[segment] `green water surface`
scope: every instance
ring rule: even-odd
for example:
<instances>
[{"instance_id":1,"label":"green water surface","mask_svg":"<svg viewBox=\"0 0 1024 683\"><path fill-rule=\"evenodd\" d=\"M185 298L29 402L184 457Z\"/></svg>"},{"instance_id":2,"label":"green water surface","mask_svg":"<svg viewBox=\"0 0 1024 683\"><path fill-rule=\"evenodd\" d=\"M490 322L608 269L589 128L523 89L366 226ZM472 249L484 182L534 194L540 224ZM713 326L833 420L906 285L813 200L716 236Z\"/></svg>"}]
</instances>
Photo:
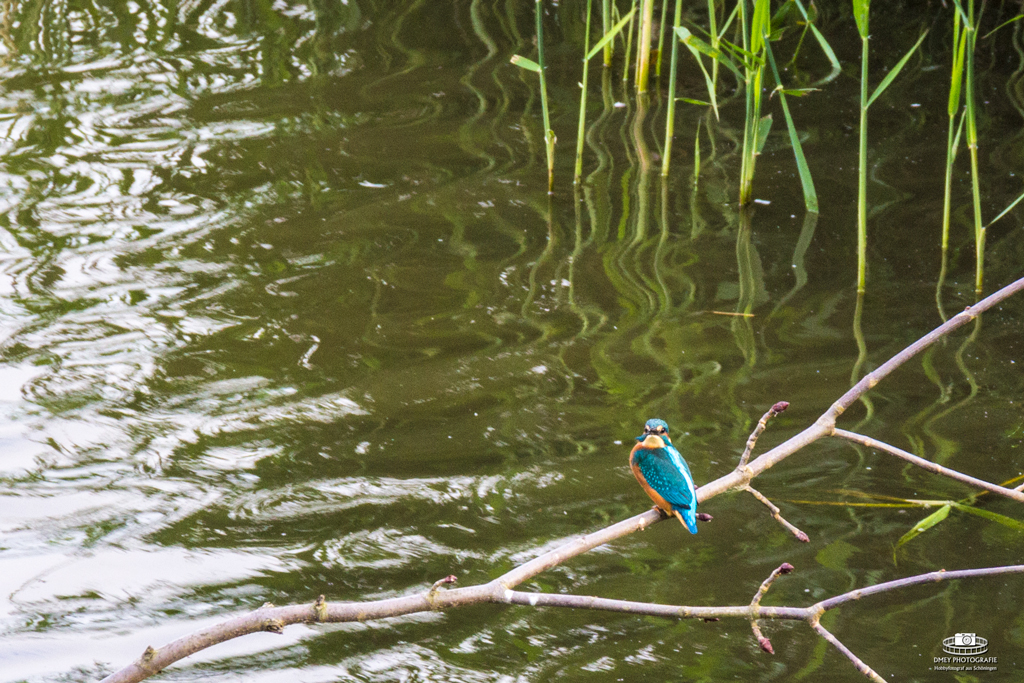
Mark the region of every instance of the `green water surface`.
<instances>
[{"instance_id":1,"label":"green water surface","mask_svg":"<svg viewBox=\"0 0 1024 683\"><path fill-rule=\"evenodd\" d=\"M821 215L807 215L776 98L767 103L777 122L757 165L752 211L736 206L744 99L723 71L721 122L706 109L680 102L671 175L660 178L667 79L640 101L622 80L622 48L611 70L592 64L584 184L574 193L572 175L585 2L546 3L547 57L557 152L555 194L548 197L537 77L508 63L514 53L533 58L533 2L238 1L154 2L10 0L0 13L0 681L96 681L164 643L271 602L354 601L418 593L449 573L463 585L482 583L564 541L642 512L651 505L628 471L627 452L647 417L667 419L699 484L731 472L751 428L776 400L793 404L760 438L759 453L802 430L864 373L975 300L973 219L966 151L957 162L950 252L939 251L951 14L938 3L874 3L871 69L876 84L926 28L930 37L870 113L869 290L859 301L855 289L859 38L847 4L825 3L818 24L848 69L807 97L790 100L820 197ZM802 606L845 591L929 571L1020 563L1024 552L1024 507L988 494L970 502L1001 520L958 512L897 550L898 540L932 511L901 500L965 500L975 491L868 449L830 440L800 451L755 482L811 540L799 544L748 494L720 495L701 508L715 517L694 536L669 521L540 574L522 589L687 605L744 605L782 561L797 569L775 583L763 604ZM178 663L156 681L860 681L856 668L802 623L765 623L777 654L761 653L746 621L674 622L628 615L488 606L360 624L300 626L232 641ZM908 364L848 412L839 423L997 484L1024 474L1024 299L1018 296ZM1024 676L1024 579L1012 576L926 586L863 600L825 618L826 626L888 681L997 681ZM1024 158L1024 41L1020 21L978 43L983 214L990 221L1020 193ZM1019 208L988 230L985 293L1024 275L1024 235ZM998 672L932 672L944 638L962 631L987 638ZM809 39L783 77L807 85L828 76L828 63ZM686 52L679 95L703 98L703 78ZM989 31L1014 10L993 5L984 17ZM775 48L784 64L800 39L794 32ZM704 3L686 3L689 21L705 24ZM702 174L692 179L698 120Z\"/></svg>"}]
</instances>

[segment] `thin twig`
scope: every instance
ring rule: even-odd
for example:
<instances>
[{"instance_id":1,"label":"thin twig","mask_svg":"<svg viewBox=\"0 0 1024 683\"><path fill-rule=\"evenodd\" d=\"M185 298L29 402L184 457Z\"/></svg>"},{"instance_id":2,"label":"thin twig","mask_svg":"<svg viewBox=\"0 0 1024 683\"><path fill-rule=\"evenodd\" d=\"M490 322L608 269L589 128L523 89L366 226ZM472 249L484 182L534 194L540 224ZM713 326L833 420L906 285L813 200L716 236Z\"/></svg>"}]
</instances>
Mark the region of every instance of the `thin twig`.
<instances>
[{"instance_id":1,"label":"thin twig","mask_svg":"<svg viewBox=\"0 0 1024 683\"><path fill-rule=\"evenodd\" d=\"M820 602L811 607L827 611L840 606L847 602L857 600L896 589L928 583L935 583L966 578L978 578L1000 574L1015 574L1024 573L1024 565L1011 565L1007 566L993 567L949 571L942 570L877 584L869 587L848 592Z\"/></svg>"},{"instance_id":2,"label":"thin twig","mask_svg":"<svg viewBox=\"0 0 1024 683\"><path fill-rule=\"evenodd\" d=\"M884 679L879 675L870 667L860 659L832 634L826 629L816 620L811 623L811 627L843 654L850 659L858 671L877 683L886 683Z\"/></svg>"},{"instance_id":3,"label":"thin twig","mask_svg":"<svg viewBox=\"0 0 1024 683\"><path fill-rule=\"evenodd\" d=\"M767 426L768 420L782 412L789 407L789 403L785 401L780 401L773 405L762 417L749 437L739 462L739 468L746 465L755 446L757 439Z\"/></svg>"},{"instance_id":4,"label":"thin twig","mask_svg":"<svg viewBox=\"0 0 1024 683\"><path fill-rule=\"evenodd\" d=\"M771 575L763 582L754 596L750 604L751 608L755 609L759 608L762 598L767 592L776 579L781 575L788 574L794 570L794 566L788 563L783 563L771 573Z\"/></svg>"},{"instance_id":5,"label":"thin twig","mask_svg":"<svg viewBox=\"0 0 1024 683\"><path fill-rule=\"evenodd\" d=\"M807 534L799 529L782 517L780 509L762 494L748 484L743 488L748 491L771 511L772 517L794 535L801 542L809 542L809 538Z\"/></svg>"},{"instance_id":6,"label":"thin twig","mask_svg":"<svg viewBox=\"0 0 1024 683\"><path fill-rule=\"evenodd\" d=\"M864 435L836 428L833 432L833 436L864 445L890 454L903 459L917 466L937 474L981 488L991 492L999 494L1020 502L1024 502L1024 494L1018 489L1010 489L978 479L943 466L910 453L891 445Z\"/></svg>"},{"instance_id":7,"label":"thin twig","mask_svg":"<svg viewBox=\"0 0 1024 683\"><path fill-rule=\"evenodd\" d=\"M757 621L757 617L759 616L761 599L767 592L779 575L791 573L795 567L788 563L784 563L777 568L772 573L761 585L755 594L750 604L751 614L750 623L752 630L754 636L762 650L770 654L774 654L774 650L770 641L766 636L764 636Z\"/></svg>"}]
</instances>

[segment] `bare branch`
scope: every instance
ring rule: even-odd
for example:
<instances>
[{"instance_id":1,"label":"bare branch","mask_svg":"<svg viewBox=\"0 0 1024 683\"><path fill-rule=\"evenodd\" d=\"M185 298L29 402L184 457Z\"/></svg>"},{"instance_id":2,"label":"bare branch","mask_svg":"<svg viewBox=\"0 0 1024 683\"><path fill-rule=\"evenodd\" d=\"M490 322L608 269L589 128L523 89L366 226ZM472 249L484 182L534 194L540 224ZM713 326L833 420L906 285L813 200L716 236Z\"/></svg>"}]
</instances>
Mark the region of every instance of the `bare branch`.
<instances>
[{"instance_id":1,"label":"bare branch","mask_svg":"<svg viewBox=\"0 0 1024 683\"><path fill-rule=\"evenodd\" d=\"M944 581L968 578L977 578L1000 574L1015 574L1024 573L1024 565L1003 566L950 571L942 570L877 584L869 587L848 592L820 602L811 607L825 611L833 609L847 602L900 588L929 583L936 583Z\"/></svg>"},{"instance_id":2,"label":"bare branch","mask_svg":"<svg viewBox=\"0 0 1024 683\"><path fill-rule=\"evenodd\" d=\"M1017 489L1010 489L984 481L942 466L883 442L867 436L837 428L832 435L882 451L903 459L917 466L930 471L1018 501L1024 503L1024 493Z\"/></svg>"},{"instance_id":3,"label":"bare branch","mask_svg":"<svg viewBox=\"0 0 1024 683\"><path fill-rule=\"evenodd\" d=\"M619 600L569 594L531 593L511 590L506 593L504 602L515 605L538 607L553 607L607 611L666 618L682 619L751 618L752 611L750 605L709 607L669 605ZM806 620L811 614L807 608L781 607L760 607L760 618L799 620Z\"/></svg>"},{"instance_id":4,"label":"bare branch","mask_svg":"<svg viewBox=\"0 0 1024 683\"><path fill-rule=\"evenodd\" d=\"M826 629L815 619L811 624L812 628L827 641L853 662L858 671L877 683L886 683L884 679L860 659L832 634Z\"/></svg>"},{"instance_id":5,"label":"bare branch","mask_svg":"<svg viewBox=\"0 0 1024 683\"><path fill-rule=\"evenodd\" d=\"M780 509L762 494L748 484L743 488L748 491L771 511L772 517L788 530L801 542L809 542L809 538L807 534L793 525L782 517Z\"/></svg>"}]
</instances>

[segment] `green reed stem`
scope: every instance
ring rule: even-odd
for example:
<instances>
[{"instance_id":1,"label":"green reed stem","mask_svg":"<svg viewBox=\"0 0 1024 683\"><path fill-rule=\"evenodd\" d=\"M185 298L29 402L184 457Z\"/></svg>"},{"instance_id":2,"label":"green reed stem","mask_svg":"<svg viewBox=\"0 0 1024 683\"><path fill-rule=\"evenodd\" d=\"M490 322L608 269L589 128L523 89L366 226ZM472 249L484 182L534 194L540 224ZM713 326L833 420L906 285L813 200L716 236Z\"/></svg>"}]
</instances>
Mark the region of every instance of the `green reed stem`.
<instances>
[{"instance_id":1,"label":"green reed stem","mask_svg":"<svg viewBox=\"0 0 1024 683\"><path fill-rule=\"evenodd\" d=\"M870 106L893 82L927 35L927 31L923 32L915 43L881 81L870 96L868 96L868 70L869 12L870 0L853 0L854 15L862 42L860 124L858 201L858 292L864 292L866 288L866 255L867 221L866 199L867 183L867 113Z\"/></svg>"},{"instance_id":2,"label":"green reed stem","mask_svg":"<svg viewBox=\"0 0 1024 683\"><path fill-rule=\"evenodd\" d=\"M658 41L657 56L657 60L655 64L655 77L660 79L661 73L662 59L664 48L665 27L667 15L668 2L663 2L661 16L659 26Z\"/></svg>"},{"instance_id":3,"label":"green reed stem","mask_svg":"<svg viewBox=\"0 0 1024 683\"><path fill-rule=\"evenodd\" d=\"M976 254L976 273L975 288L977 294L982 291L986 229L982 222L980 199L980 185L978 159L978 144L974 90L975 79L974 58L977 22L974 15L974 0L968 0L968 23L965 27L966 35L965 85L964 94L966 109L966 117L967 139L971 160L972 191L975 228Z\"/></svg>"},{"instance_id":4,"label":"green reed stem","mask_svg":"<svg viewBox=\"0 0 1024 683\"><path fill-rule=\"evenodd\" d=\"M637 48L636 83L637 93L643 93L647 91L649 77L651 46L653 31L653 14L654 0L641 0L642 6L640 30Z\"/></svg>"},{"instance_id":5,"label":"green reed stem","mask_svg":"<svg viewBox=\"0 0 1024 683\"><path fill-rule=\"evenodd\" d=\"M630 56L632 53L633 33L635 12L631 12L631 18L628 25L627 33L626 50L624 58L623 73L623 82L628 81L628 76L629 70L628 66L630 62ZM636 10L636 0L631 3L631 9Z\"/></svg>"},{"instance_id":6,"label":"green reed stem","mask_svg":"<svg viewBox=\"0 0 1024 683\"><path fill-rule=\"evenodd\" d=\"M942 252L946 252L948 248L949 233L951 214L951 192L953 165L956 157L960 133L953 130L957 129L956 115L960 107L964 70L964 62L967 32L967 27L961 25L961 16L959 12L953 11L953 60L951 68L951 78L947 112L949 118L947 138L947 149L944 188L944 197L941 244ZM961 118L961 129L965 119Z\"/></svg>"},{"instance_id":7,"label":"green reed stem","mask_svg":"<svg viewBox=\"0 0 1024 683\"><path fill-rule=\"evenodd\" d=\"M574 185L580 185L582 173L582 158L585 136L585 127L589 61L592 0L587 0L585 39L581 94L578 127L578 132L574 176ZM605 45L612 43L609 40Z\"/></svg>"},{"instance_id":8,"label":"green reed stem","mask_svg":"<svg viewBox=\"0 0 1024 683\"><path fill-rule=\"evenodd\" d=\"M717 17L715 4L715 0L707 0L709 23L709 35L713 49L718 50L721 38L718 33L717 24ZM717 60L712 60L712 75L711 79L713 88L717 88L717 81L719 65Z\"/></svg>"},{"instance_id":9,"label":"green reed stem","mask_svg":"<svg viewBox=\"0 0 1024 683\"><path fill-rule=\"evenodd\" d=\"M745 58L745 120L742 156L739 201L740 205L748 205L752 199L752 185L756 160L766 141L772 120L770 116L761 118L762 89L765 64L764 38L770 27L769 0L755 0L753 14L748 22L746 0L739 0L740 17L743 48L753 56Z\"/></svg>"},{"instance_id":10,"label":"green reed stem","mask_svg":"<svg viewBox=\"0 0 1024 683\"><path fill-rule=\"evenodd\" d=\"M700 143L701 119L698 120L694 143L694 163L693 176L694 184L696 185L699 179L701 167L701 150Z\"/></svg>"},{"instance_id":11,"label":"green reed stem","mask_svg":"<svg viewBox=\"0 0 1024 683\"><path fill-rule=\"evenodd\" d=\"M545 73L546 65L544 54L543 27L543 15L542 0L536 0L535 5L536 29L539 71L543 120L545 132L545 143L548 172L548 190L549 194L553 193L554 151L556 137L550 125L550 121Z\"/></svg>"},{"instance_id":12,"label":"green reed stem","mask_svg":"<svg viewBox=\"0 0 1024 683\"><path fill-rule=\"evenodd\" d=\"M666 134L663 153L661 176L668 176L670 165L672 142L674 131L674 120L676 99L675 95L676 89L678 53L679 40L675 31L681 23L682 0L676 0L674 12L673 31L671 32L672 44L668 90L668 100L666 116Z\"/></svg>"},{"instance_id":13,"label":"green reed stem","mask_svg":"<svg viewBox=\"0 0 1024 683\"><path fill-rule=\"evenodd\" d=\"M602 34L607 35L611 27L612 21L612 9L611 0L602 0ZM603 51L604 55L604 67L611 67L614 47L613 41L610 41L605 44Z\"/></svg>"},{"instance_id":14,"label":"green reed stem","mask_svg":"<svg viewBox=\"0 0 1024 683\"><path fill-rule=\"evenodd\" d=\"M858 217L857 240L858 268L858 292L863 293L866 289L866 249L867 233L866 202L867 180L867 136L868 114L868 35L862 33L862 49L860 95L859 159L858 176Z\"/></svg>"}]
</instances>

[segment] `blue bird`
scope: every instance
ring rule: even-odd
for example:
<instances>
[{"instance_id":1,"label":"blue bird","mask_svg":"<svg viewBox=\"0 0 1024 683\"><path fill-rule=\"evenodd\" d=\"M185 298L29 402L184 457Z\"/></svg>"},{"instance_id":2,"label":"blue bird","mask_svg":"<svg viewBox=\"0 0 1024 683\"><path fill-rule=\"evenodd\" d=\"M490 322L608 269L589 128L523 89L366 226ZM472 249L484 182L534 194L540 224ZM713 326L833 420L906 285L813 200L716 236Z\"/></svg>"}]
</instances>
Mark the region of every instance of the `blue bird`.
<instances>
[{"instance_id":1,"label":"blue bird","mask_svg":"<svg viewBox=\"0 0 1024 683\"><path fill-rule=\"evenodd\" d=\"M637 443L630 453L630 466L634 475L646 493L662 511L674 516L693 534L697 534L696 517L696 498L694 481L687 464L669 438L667 423L659 419L651 419L646 422L642 436L636 437Z\"/></svg>"}]
</instances>

